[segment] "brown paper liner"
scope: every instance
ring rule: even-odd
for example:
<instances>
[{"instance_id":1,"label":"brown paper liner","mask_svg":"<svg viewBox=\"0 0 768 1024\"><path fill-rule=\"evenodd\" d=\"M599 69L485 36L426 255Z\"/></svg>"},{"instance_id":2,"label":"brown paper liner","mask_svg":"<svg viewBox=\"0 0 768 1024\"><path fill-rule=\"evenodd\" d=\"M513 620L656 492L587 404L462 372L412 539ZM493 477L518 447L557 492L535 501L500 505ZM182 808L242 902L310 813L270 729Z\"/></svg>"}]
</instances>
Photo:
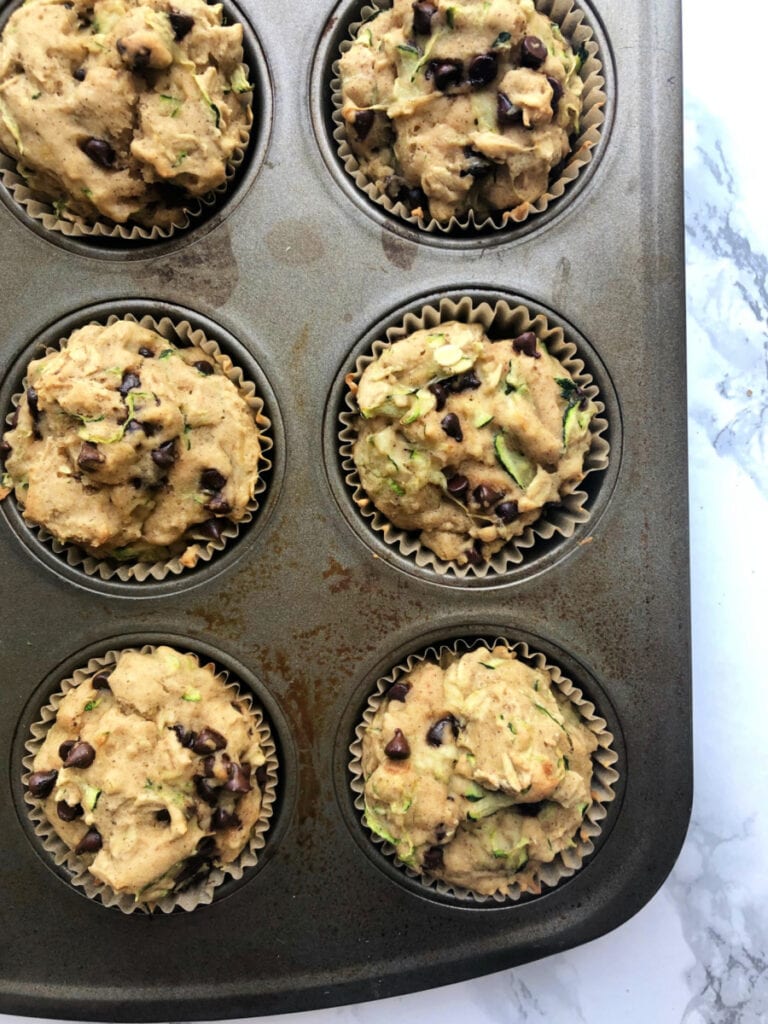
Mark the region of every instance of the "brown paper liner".
<instances>
[{"instance_id":1,"label":"brown paper liner","mask_svg":"<svg viewBox=\"0 0 768 1024\"><path fill-rule=\"evenodd\" d=\"M352 453L357 434L358 408L349 389L346 394L346 409L339 414L340 428L338 434L342 466L352 499L371 528L388 544L397 547L401 554L412 559L419 568L428 568L440 575L451 573L460 578L500 575L523 562L527 551L540 539L548 540L557 535L567 539L573 535L578 525L588 520L587 493L578 489L563 497L558 508L545 508L539 518L525 528L522 534L509 540L502 549L485 562L476 566L444 561L420 542L417 535L394 526L373 504L362 486ZM366 367L388 346L421 328L434 328L440 323L452 320L481 323L487 332L492 326L496 336L515 337L526 331L533 331L595 404L597 409L590 426L592 441L584 460L584 475L605 470L608 465L610 447L605 435L609 422L601 415L606 407L598 399L598 389L579 356L576 345L566 339L562 328L550 326L542 312L531 318L531 311L522 305L512 307L504 299L493 303L483 302L477 305L468 296L457 300L442 298L438 306L426 305L419 310L406 313L401 324L386 331L386 340L375 340L370 351L359 356L349 379L357 383Z\"/></svg>"},{"instance_id":2,"label":"brown paper liner","mask_svg":"<svg viewBox=\"0 0 768 1024\"><path fill-rule=\"evenodd\" d=\"M277 791L278 767L276 748L269 725L249 692L228 679L228 673L212 663L200 663L202 668L210 667L225 686L233 692L233 698L246 704L258 729L261 746L266 758L267 780L262 790L261 814L243 851L233 863L214 868L201 880L179 893L172 893L151 904L139 902L132 895L117 892L91 875L85 863L60 839L44 814L42 801L31 796L25 786L35 757L56 717L61 700L73 688L100 671L113 669L122 651L111 650L102 656L91 658L85 667L77 670L61 684L61 688L41 710L39 720L31 726L31 734L25 744L26 754L23 759L25 792L24 796L36 834L41 840L43 848L57 866L66 868L72 884L82 889L88 897L100 901L105 907L115 907L127 915L137 911L170 913L176 909L188 911L212 902L217 887L227 879L239 880L247 869L256 865L260 851L265 845ZM149 644L141 648L125 648L151 654L156 649Z\"/></svg>"},{"instance_id":3,"label":"brown paper liner","mask_svg":"<svg viewBox=\"0 0 768 1024\"><path fill-rule=\"evenodd\" d=\"M600 141L605 118L606 93L603 65L598 44L591 29L584 21L584 13L570 0L537 0L536 9L558 25L575 50L583 45L587 55L580 72L584 84L579 134L573 139L571 151L559 175L534 203L524 202L512 209L485 216L470 211L464 218L453 217L445 222L415 216L404 203L392 200L372 181L364 175L347 139L347 128L341 113L342 100L338 58L332 68L333 137L343 166L358 187L368 198L388 212L424 231L445 233L468 233L509 230L510 226L523 224L530 217L544 212L553 201L560 198L592 160L594 150ZM360 27L388 6L384 0L377 4L361 7L359 18L350 25L349 36L340 46L340 55L348 51Z\"/></svg>"},{"instance_id":4,"label":"brown paper liner","mask_svg":"<svg viewBox=\"0 0 768 1024\"><path fill-rule=\"evenodd\" d=\"M65 217L59 213L51 202L29 187L21 168L14 159L0 150L0 180L16 203L33 219L40 222L45 229L75 239L103 240L133 243L166 241L195 224L209 209L222 201L245 158L253 125L252 102L248 109L248 123L240 132L238 144L227 163L225 181L215 189L199 197L190 197L188 206L178 208L175 222L167 227L145 226L130 222L121 224L105 219L88 220L68 211ZM240 67L248 79L249 67L243 62Z\"/></svg>"},{"instance_id":5,"label":"brown paper liner","mask_svg":"<svg viewBox=\"0 0 768 1024\"><path fill-rule=\"evenodd\" d=\"M412 654L377 681L375 692L370 696L361 720L355 731L356 740L349 747L351 759L348 765L355 806L361 816L361 824L367 831L371 840L406 874L439 895L473 900L485 904L501 904L518 901L524 894L517 882L509 888L509 896L499 892L489 895L473 891L418 872L398 859L394 846L364 826L364 780L362 766L362 740L389 688L418 664L428 660L441 664L476 648L502 645L517 653L521 659L550 674L557 689L574 705L583 721L596 736L599 745L593 754L592 803L585 813L581 828L575 837L575 847L561 851L551 863L542 865L538 878L543 888L554 888L562 879L572 876L594 851L594 842L602 831L602 823L607 815L606 807L615 797L614 786L620 776L614 767L619 757L613 748L614 739L604 719L599 716L594 706L568 678L540 652L531 651L525 642L514 643L500 637L491 642L460 640L429 647L421 652Z\"/></svg>"},{"instance_id":6,"label":"brown paper liner","mask_svg":"<svg viewBox=\"0 0 768 1024\"><path fill-rule=\"evenodd\" d=\"M252 411L260 433L260 450L257 481L246 515L237 523L227 520L218 520L222 528L221 540L215 541L190 541L183 553L165 561L151 562L117 563L96 558L75 544L64 544L55 538L45 527L28 524L35 531L42 542L49 544L55 554L64 558L70 567L79 568L89 576L97 576L106 581L116 577L122 582L133 580L140 582L149 579L161 581L170 576L178 575L212 559L214 555L239 535L241 527L251 522L259 507L259 497L266 489L265 476L272 467L272 462L267 453L272 449L271 421L265 414L263 400L257 395L255 386L221 349L215 341L208 339L202 330L193 328L189 321L183 320L177 323L166 317L156 320L147 314L139 319L130 312L123 316L111 315L106 320L90 321L107 327L121 319L134 322L155 332L171 342L188 342L199 347L219 365ZM18 393L11 398L14 409L19 405L22 395ZM60 345L68 339L61 338Z\"/></svg>"}]
</instances>

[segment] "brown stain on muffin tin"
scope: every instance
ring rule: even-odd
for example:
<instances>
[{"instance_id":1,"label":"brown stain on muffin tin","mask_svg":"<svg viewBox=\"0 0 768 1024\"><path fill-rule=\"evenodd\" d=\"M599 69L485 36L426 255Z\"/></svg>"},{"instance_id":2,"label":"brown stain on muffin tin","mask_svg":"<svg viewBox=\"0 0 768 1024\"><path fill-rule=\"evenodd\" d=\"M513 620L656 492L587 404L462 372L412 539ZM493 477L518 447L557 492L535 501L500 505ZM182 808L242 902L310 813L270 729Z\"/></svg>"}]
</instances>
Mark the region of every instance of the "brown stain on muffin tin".
<instances>
[{"instance_id":1,"label":"brown stain on muffin tin","mask_svg":"<svg viewBox=\"0 0 768 1024\"><path fill-rule=\"evenodd\" d=\"M238 267L234 256L229 228L224 224L198 245L187 247L170 255L162 261L141 263L131 269L137 285L151 294L155 293L158 283L171 293L192 294L199 297L212 307L221 307L230 299L238 280Z\"/></svg>"},{"instance_id":2,"label":"brown stain on muffin tin","mask_svg":"<svg viewBox=\"0 0 768 1024\"><path fill-rule=\"evenodd\" d=\"M266 237L267 248L275 260L283 265L296 267L309 265L318 261L325 255L325 247L320 234L303 220L293 218L280 221L269 231Z\"/></svg>"},{"instance_id":3,"label":"brown stain on muffin tin","mask_svg":"<svg viewBox=\"0 0 768 1024\"><path fill-rule=\"evenodd\" d=\"M417 248L415 243L407 239L402 238L383 227L382 232L382 245L383 251L388 261L399 269L407 271L411 269L416 258Z\"/></svg>"}]
</instances>

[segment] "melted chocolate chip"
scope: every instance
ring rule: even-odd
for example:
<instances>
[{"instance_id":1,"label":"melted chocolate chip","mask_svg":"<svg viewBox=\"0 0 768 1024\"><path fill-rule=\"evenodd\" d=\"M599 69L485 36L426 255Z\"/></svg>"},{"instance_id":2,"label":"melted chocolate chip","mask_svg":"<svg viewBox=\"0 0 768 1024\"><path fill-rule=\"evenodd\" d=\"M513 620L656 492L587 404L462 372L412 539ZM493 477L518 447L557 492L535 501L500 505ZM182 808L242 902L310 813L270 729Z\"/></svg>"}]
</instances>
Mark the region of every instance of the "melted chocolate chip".
<instances>
[{"instance_id":1,"label":"melted chocolate chip","mask_svg":"<svg viewBox=\"0 0 768 1024\"><path fill-rule=\"evenodd\" d=\"M546 76L546 79L550 86L553 94L551 102L551 107L554 114L556 114L561 99L563 95L563 88L560 82L556 79L550 76Z\"/></svg>"},{"instance_id":2,"label":"melted chocolate chip","mask_svg":"<svg viewBox=\"0 0 768 1024\"><path fill-rule=\"evenodd\" d=\"M29 412L33 423L33 434L36 439L41 439L41 435L38 426L41 413L39 408L38 395L34 387L30 386L26 390L26 395Z\"/></svg>"},{"instance_id":3,"label":"melted chocolate chip","mask_svg":"<svg viewBox=\"0 0 768 1024\"><path fill-rule=\"evenodd\" d=\"M150 349L145 346L143 346L138 349L138 354L145 358L155 358L155 352L151 349Z\"/></svg>"},{"instance_id":4,"label":"melted chocolate chip","mask_svg":"<svg viewBox=\"0 0 768 1024\"><path fill-rule=\"evenodd\" d=\"M536 802L534 803L520 803L515 805L515 811L524 816L535 817L544 809L544 802Z\"/></svg>"},{"instance_id":5,"label":"melted chocolate chip","mask_svg":"<svg viewBox=\"0 0 768 1024\"><path fill-rule=\"evenodd\" d=\"M227 791L239 794L245 793L251 791L252 787L250 781L250 766L244 763L240 764L233 762L228 765L228 779L224 786Z\"/></svg>"},{"instance_id":6,"label":"melted chocolate chip","mask_svg":"<svg viewBox=\"0 0 768 1024\"><path fill-rule=\"evenodd\" d=\"M99 449L95 443L85 441L81 446L77 459L77 464L83 471L89 471L94 469L105 462L105 456Z\"/></svg>"},{"instance_id":7,"label":"melted chocolate chip","mask_svg":"<svg viewBox=\"0 0 768 1024\"><path fill-rule=\"evenodd\" d=\"M412 3L413 17L413 30L415 34L425 36L430 35L432 30L432 19L438 10L435 5L425 0L421 2L416 2Z\"/></svg>"},{"instance_id":8,"label":"melted chocolate chip","mask_svg":"<svg viewBox=\"0 0 768 1024\"><path fill-rule=\"evenodd\" d=\"M445 730L449 725L455 739L458 736L459 732L459 724L456 718L451 714L447 714L433 724L427 732L426 738L428 744L434 747L441 746L445 737Z\"/></svg>"},{"instance_id":9,"label":"melted chocolate chip","mask_svg":"<svg viewBox=\"0 0 768 1024\"><path fill-rule=\"evenodd\" d=\"M458 417L455 413L448 413L441 421L441 427L447 436L459 442L463 441L463 434L460 421Z\"/></svg>"},{"instance_id":10,"label":"melted chocolate chip","mask_svg":"<svg viewBox=\"0 0 768 1024\"><path fill-rule=\"evenodd\" d=\"M465 553L466 558L468 563L475 566L481 565L485 559L482 551L481 542L477 541Z\"/></svg>"},{"instance_id":11,"label":"melted chocolate chip","mask_svg":"<svg viewBox=\"0 0 768 1024\"><path fill-rule=\"evenodd\" d=\"M180 41L190 32L194 25L194 18L190 15L171 7L168 17L174 34L175 41Z\"/></svg>"},{"instance_id":12,"label":"melted chocolate chip","mask_svg":"<svg viewBox=\"0 0 768 1024\"><path fill-rule=\"evenodd\" d=\"M496 514L504 524L508 524L515 520L519 514L518 502L515 500L511 500L499 503L495 509Z\"/></svg>"},{"instance_id":13,"label":"melted chocolate chip","mask_svg":"<svg viewBox=\"0 0 768 1024\"><path fill-rule=\"evenodd\" d=\"M92 745L85 741L77 741L71 748L63 762L64 768L71 768L84 769L89 767L94 761L96 754L95 750Z\"/></svg>"},{"instance_id":14,"label":"melted chocolate chip","mask_svg":"<svg viewBox=\"0 0 768 1024\"><path fill-rule=\"evenodd\" d=\"M150 48L145 46L139 48L128 55L128 60L125 59L127 48L122 39L117 39L116 46L118 52L126 65L130 70L139 72L148 69L152 55Z\"/></svg>"},{"instance_id":15,"label":"melted chocolate chip","mask_svg":"<svg viewBox=\"0 0 768 1024\"><path fill-rule=\"evenodd\" d=\"M92 678L91 683L92 687L97 690L110 690L109 679L111 674L107 672L102 672L97 674Z\"/></svg>"},{"instance_id":16,"label":"melted chocolate chip","mask_svg":"<svg viewBox=\"0 0 768 1024\"><path fill-rule=\"evenodd\" d=\"M205 726L198 734L192 743L191 748L195 754L202 756L213 753L226 747L227 741L220 733L213 729Z\"/></svg>"},{"instance_id":17,"label":"melted chocolate chip","mask_svg":"<svg viewBox=\"0 0 768 1024\"><path fill-rule=\"evenodd\" d=\"M81 82L85 80L86 76L86 71L83 67L73 70L73 76L76 80Z\"/></svg>"},{"instance_id":18,"label":"melted chocolate chip","mask_svg":"<svg viewBox=\"0 0 768 1024\"><path fill-rule=\"evenodd\" d=\"M436 411L442 411L445 405L447 398L447 392L445 387L439 382L433 382L428 389L435 397L436 401Z\"/></svg>"},{"instance_id":19,"label":"melted chocolate chip","mask_svg":"<svg viewBox=\"0 0 768 1024\"><path fill-rule=\"evenodd\" d=\"M75 848L74 852L78 855L96 853L102 848L102 838L100 833L95 827L91 827L85 834Z\"/></svg>"},{"instance_id":20,"label":"melted chocolate chip","mask_svg":"<svg viewBox=\"0 0 768 1024\"><path fill-rule=\"evenodd\" d=\"M107 140L91 137L80 143L80 148L92 161L105 169L113 169L115 165L117 156L115 151Z\"/></svg>"},{"instance_id":21,"label":"melted chocolate chip","mask_svg":"<svg viewBox=\"0 0 768 1024\"><path fill-rule=\"evenodd\" d=\"M375 120L375 112L369 109L356 111L353 118L353 128L359 141L364 141L370 132Z\"/></svg>"},{"instance_id":22,"label":"melted chocolate chip","mask_svg":"<svg viewBox=\"0 0 768 1024\"><path fill-rule=\"evenodd\" d=\"M5 459L12 451L12 447L8 441L4 440L0 443L0 458Z\"/></svg>"},{"instance_id":23,"label":"melted chocolate chip","mask_svg":"<svg viewBox=\"0 0 768 1024\"><path fill-rule=\"evenodd\" d=\"M204 376L208 376L214 373L214 368L212 364L204 360L198 360L191 365Z\"/></svg>"},{"instance_id":24,"label":"melted chocolate chip","mask_svg":"<svg viewBox=\"0 0 768 1024\"><path fill-rule=\"evenodd\" d=\"M424 854L422 863L425 870L430 871L434 871L440 869L443 865L443 848L440 846L434 846L426 850Z\"/></svg>"},{"instance_id":25,"label":"melted chocolate chip","mask_svg":"<svg viewBox=\"0 0 768 1024\"><path fill-rule=\"evenodd\" d=\"M58 749L58 754L62 761L65 761L74 746L75 746L76 740L70 739L61 743Z\"/></svg>"},{"instance_id":26,"label":"melted chocolate chip","mask_svg":"<svg viewBox=\"0 0 768 1024\"><path fill-rule=\"evenodd\" d=\"M154 463L162 469L170 468L177 460L176 439L172 439L151 451L151 457Z\"/></svg>"},{"instance_id":27,"label":"melted chocolate chip","mask_svg":"<svg viewBox=\"0 0 768 1024\"><path fill-rule=\"evenodd\" d=\"M202 471L200 475L200 489L212 492L220 491L226 484L227 478L217 470L208 468Z\"/></svg>"},{"instance_id":28,"label":"melted chocolate chip","mask_svg":"<svg viewBox=\"0 0 768 1024\"><path fill-rule=\"evenodd\" d=\"M433 79L437 89L443 92L460 84L463 77L463 62L455 60L434 60L429 62L425 76Z\"/></svg>"},{"instance_id":29,"label":"melted chocolate chip","mask_svg":"<svg viewBox=\"0 0 768 1024\"><path fill-rule=\"evenodd\" d=\"M496 76L498 67L498 59L496 53L484 53L473 58L469 65L468 72L468 80L470 84L475 87L482 87L486 86L492 82Z\"/></svg>"},{"instance_id":30,"label":"melted chocolate chip","mask_svg":"<svg viewBox=\"0 0 768 1024\"><path fill-rule=\"evenodd\" d=\"M497 119L500 126L509 126L522 123L522 112L521 108L512 103L508 96L500 90L497 94Z\"/></svg>"},{"instance_id":31,"label":"melted chocolate chip","mask_svg":"<svg viewBox=\"0 0 768 1024\"><path fill-rule=\"evenodd\" d=\"M58 776L58 771L54 769L51 770L34 772L29 775L27 782L27 787L31 795L35 797L42 798L47 797L52 791Z\"/></svg>"},{"instance_id":32,"label":"melted chocolate chip","mask_svg":"<svg viewBox=\"0 0 768 1024\"><path fill-rule=\"evenodd\" d=\"M435 837L438 842L442 842L446 838L447 834L447 830L445 824L441 822L435 828Z\"/></svg>"},{"instance_id":33,"label":"melted chocolate chip","mask_svg":"<svg viewBox=\"0 0 768 1024\"><path fill-rule=\"evenodd\" d=\"M211 819L211 828L217 831L230 829L240 827L241 823L240 819L234 811L228 811L223 808L217 808L213 813Z\"/></svg>"},{"instance_id":34,"label":"melted chocolate chip","mask_svg":"<svg viewBox=\"0 0 768 1024\"><path fill-rule=\"evenodd\" d=\"M221 540L222 534L222 528L220 523L215 519L210 519L195 527L195 531L198 536L217 542Z\"/></svg>"},{"instance_id":35,"label":"melted chocolate chip","mask_svg":"<svg viewBox=\"0 0 768 1024\"><path fill-rule=\"evenodd\" d=\"M465 177L469 175L476 179L484 177L493 171L496 166L493 161L472 149L471 147L466 147L465 152L467 162L460 172L460 176Z\"/></svg>"},{"instance_id":36,"label":"melted chocolate chip","mask_svg":"<svg viewBox=\"0 0 768 1024\"><path fill-rule=\"evenodd\" d=\"M141 386L141 382L138 375L131 371L125 371L122 376L121 384L118 390L124 400L127 396L128 392Z\"/></svg>"},{"instance_id":37,"label":"melted chocolate chip","mask_svg":"<svg viewBox=\"0 0 768 1024\"><path fill-rule=\"evenodd\" d=\"M512 345L514 350L526 355L537 359L541 357L541 353L538 351L536 341L537 341L535 333L531 331L527 331L512 340Z\"/></svg>"},{"instance_id":38,"label":"melted chocolate chip","mask_svg":"<svg viewBox=\"0 0 768 1024\"><path fill-rule=\"evenodd\" d=\"M404 703L411 688L411 684L406 682L396 682L391 686L387 692L387 699L390 701L394 700Z\"/></svg>"},{"instance_id":39,"label":"melted chocolate chip","mask_svg":"<svg viewBox=\"0 0 768 1024\"><path fill-rule=\"evenodd\" d=\"M444 386L453 393L461 393L468 390L473 390L481 387L481 382L473 369L461 374L443 381Z\"/></svg>"},{"instance_id":40,"label":"melted chocolate chip","mask_svg":"<svg viewBox=\"0 0 768 1024\"><path fill-rule=\"evenodd\" d=\"M460 474L455 474L448 479L446 485L448 493L453 497L463 501L468 491L469 483L468 478Z\"/></svg>"},{"instance_id":41,"label":"melted chocolate chip","mask_svg":"<svg viewBox=\"0 0 768 1024\"><path fill-rule=\"evenodd\" d=\"M70 805L64 800L59 800L56 805L56 813L60 820L67 822L71 822L82 816L84 812L81 804Z\"/></svg>"},{"instance_id":42,"label":"melted chocolate chip","mask_svg":"<svg viewBox=\"0 0 768 1024\"><path fill-rule=\"evenodd\" d=\"M538 69L543 63L547 56L547 51L546 47L540 38L531 35L523 37L520 53L520 62L521 66L533 69Z\"/></svg>"},{"instance_id":43,"label":"melted chocolate chip","mask_svg":"<svg viewBox=\"0 0 768 1024\"><path fill-rule=\"evenodd\" d=\"M503 495L487 484L480 484L473 490L473 496L477 504L482 508L489 508L499 501Z\"/></svg>"},{"instance_id":44,"label":"melted chocolate chip","mask_svg":"<svg viewBox=\"0 0 768 1024\"><path fill-rule=\"evenodd\" d=\"M404 760L410 757L410 746L406 738L400 729L395 729L393 738L385 745L384 752L389 759L394 760Z\"/></svg>"},{"instance_id":45,"label":"melted chocolate chip","mask_svg":"<svg viewBox=\"0 0 768 1024\"><path fill-rule=\"evenodd\" d=\"M188 749L191 748L195 740L196 736L195 732L186 728L181 724L177 724L171 727L177 737L181 746Z\"/></svg>"},{"instance_id":46,"label":"melted chocolate chip","mask_svg":"<svg viewBox=\"0 0 768 1024\"><path fill-rule=\"evenodd\" d=\"M215 806L217 802L219 790L206 777L196 774L193 778L196 792L200 799L210 806Z\"/></svg>"},{"instance_id":47,"label":"melted chocolate chip","mask_svg":"<svg viewBox=\"0 0 768 1024\"><path fill-rule=\"evenodd\" d=\"M171 816L169 811L165 808L162 808L155 812L155 818L158 822L166 824L171 822Z\"/></svg>"},{"instance_id":48,"label":"melted chocolate chip","mask_svg":"<svg viewBox=\"0 0 768 1024\"><path fill-rule=\"evenodd\" d=\"M224 498L222 494L218 493L213 495L211 499L206 503L205 507L215 515L228 515L231 511L231 504Z\"/></svg>"}]
</instances>

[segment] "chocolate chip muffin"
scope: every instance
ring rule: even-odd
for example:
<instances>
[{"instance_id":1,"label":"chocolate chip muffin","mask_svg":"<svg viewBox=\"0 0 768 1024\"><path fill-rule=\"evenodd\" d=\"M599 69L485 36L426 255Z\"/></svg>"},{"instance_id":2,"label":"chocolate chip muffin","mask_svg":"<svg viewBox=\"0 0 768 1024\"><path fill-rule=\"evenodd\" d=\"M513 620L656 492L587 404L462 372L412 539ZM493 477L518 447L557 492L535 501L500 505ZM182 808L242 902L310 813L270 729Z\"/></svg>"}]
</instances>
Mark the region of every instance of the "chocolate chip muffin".
<instances>
[{"instance_id":1,"label":"chocolate chip muffin","mask_svg":"<svg viewBox=\"0 0 768 1024\"><path fill-rule=\"evenodd\" d=\"M365 825L392 846L403 863L428 877L484 895L540 891L542 866L551 864L560 853L576 847L587 811L591 806L592 755L598 746L597 737L574 705L557 686L549 669L523 662L504 644L445 657L440 664L423 660L401 676L380 699L381 704L362 730L361 770L364 783Z\"/></svg>"},{"instance_id":2,"label":"chocolate chip muffin","mask_svg":"<svg viewBox=\"0 0 768 1024\"><path fill-rule=\"evenodd\" d=\"M97 559L109 559L119 563L156 562L178 557L183 565L194 564L198 539L204 543L220 540L224 529L248 516L258 480L262 440L256 412L226 373L227 364L196 345L179 347L158 333L131 320L119 320L106 326L92 324L75 331L60 348L30 363L21 400L14 415L15 425L4 436L6 490L13 490L27 522L43 527L62 544L76 545Z\"/></svg>"},{"instance_id":3,"label":"chocolate chip muffin","mask_svg":"<svg viewBox=\"0 0 768 1024\"><path fill-rule=\"evenodd\" d=\"M226 182L227 167L238 149L246 145L251 119L251 87L243 61L242 25L224 26L221 7L198 0L28 0L8 20L0 42L0 148L14 160L29 187L41 199L53 205L60 217L164 227L179 223L192 198L202 196Z\"/></svg>"},{"instance_id":4,"label":"chocolate chip muffin","mask_svg":"<svg viewBox=\"0 0 768 1024\"><path fill-rule=\"evenodd\" d=\"M359 411L352 454L363 491L362 507L370 503L397 528L418 533L420 542L441 560L459 565L482 564L540 517L546 504L559 502L576 488L585 475L584 461L591 444L590 426L597 406L531 329L511 338L491 342L481 323L446 322L416 331L386 348L367 365L360 378L348 380Z\"/></svg>"},{"instance_id":5,"label":"chocolate chip muffin","mask_svg":"<svg viewBox=\"0 0 768 1024\"><path fill-rule=\"evenodd\" d=\"M26 783L29 794L38 801L49 824L66 847L85 864L91 877L118 894L127 894L144 903L154 903L217 866L232 864L247 846L263 814L267 772L263 725L248 703L209 666L201 667L195 657L164 646L153 649L121 651L110 670L99 670L68 690L61 699L41 747L36 753Z\"/></svg>"},{"instance_id":6,"label":"chocolate chip muffin","mask_svg":"<svg viewBox=\"0 0 768 1024\"><path fill-rule=\"evenodd\" d=\"M551 176L571 154L571 139L579 132L583 87L580 70L586 54L580 46L576 53L556 23L537 11L532 0L395 0L391 7L362 24L339 63L341 109L347 139L363 177L394 203L401 202L417 217L443 222L528 207L548 190Z\"/></svg>"}]
</instances>

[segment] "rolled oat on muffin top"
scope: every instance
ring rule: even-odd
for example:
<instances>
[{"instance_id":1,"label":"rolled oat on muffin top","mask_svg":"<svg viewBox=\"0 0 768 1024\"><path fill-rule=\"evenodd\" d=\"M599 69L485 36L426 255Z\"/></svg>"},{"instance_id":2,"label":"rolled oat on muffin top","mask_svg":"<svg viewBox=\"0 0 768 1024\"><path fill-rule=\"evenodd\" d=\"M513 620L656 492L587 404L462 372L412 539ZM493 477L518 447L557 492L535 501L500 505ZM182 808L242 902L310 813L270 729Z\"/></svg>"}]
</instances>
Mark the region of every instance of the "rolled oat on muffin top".
<instances>
[{"instance_id":1,"label":"rolled oat on muffin top","mask_svg":"<svg viewBox=\"0 0 768 1024\"><path fill-rule=\"evenodd\" d=\"M39 198L52 204L60 216L164 227L178 223L186 204L225 183L228 163L246 140L251 121L251 89L243 63L242 26L222 24L222 7L197 0L28 0L10 16L0 40L0 148L17 161L19 172Z\"/></svg>"},{"instance_id":2,"label":"rolled oat on muffin top","mask_svg":"<svg viewBox=\"0 0 768 1024\"><path fill-rule=\"evenodd\" d=\"M97 672L65 693L25 782L30 795L41 801L45 817L62 842L87 864L89 875L119 894L130 894L138 901L153 903L208 871L212 865L227 865L236 860L248 844L262 815L267 757L262 747L261 726L247 703L208 666L202 667L194 656L163 646L152 650L120 652L113 669Z\"/></svg>"},{"instance_id":3,"label":"rolled oat on muffin top","mask_svg":"<svg viewBox=\"0 0 768 1024\"><path fill-rule=\"evenodd\" d=\"M540 517L546 504L557 503L576 488L585 475L584 460L591 444L590 425L597 407L532 330L506 340L490 341L481 324L450 321L414 332L386 348L365 368L358 382L349 379L359 411L352 454L366 498L397 528L418 532L421 543L441 559L461 565L483 563Z\"/></svg>"},{"instance_id":4,"label":"rolled oat on muffin top","mask_svg":"<svg viewBox=\"0 0 768 1024\"><path fill-rule=\"evenodd\" d=\"M363 175L393 202L402 201L414 215L441 222L475 213L483 216L533 203L547 191L551 174L571 153L571 137L579 131L583 85L579 74L585 53L575 53L556 23L537 11L532 0L394 0L393 5L363 24L339 63L343 116L348 140Z\"/></svg>"},{"instance_id":5,"label":"rolled oat on muffin top","mask_svg":"<svg viewBox=\"0 0 768 1024\"><path fill-rule=\"evenodd\" d=\"M92 324L75 331L60 348L30 363L14 426L4 434L6 486L13 490L27 522L44 528L63 544L76 544L98 559L153 562L177 556L193 550L192 537L216 540L227 521L240 522L247 514L258 482L261 434L254 410L224 372L224 366L196 345L180 349L159 334L130 320L119 320L107 326Z\"/></svg>"},{"instance_id":6,"label":"rolled oat on muffin top","mask_svg":"<svg viewBox=\"0 0 768 1024\"><path fill-rule=\"evenodd\" d=\"M362 733L362 762L366 826L394 847L400 861L432 878L484 895L508 894L515 885L523 892L540 892L542 867L576 845L584 817L591 805L592 755L599 741L570 699L559 691L548 668L525 664L504 644L451 656L446 666L423 660L396 679Z\"/></svg>"}]
</instances>

